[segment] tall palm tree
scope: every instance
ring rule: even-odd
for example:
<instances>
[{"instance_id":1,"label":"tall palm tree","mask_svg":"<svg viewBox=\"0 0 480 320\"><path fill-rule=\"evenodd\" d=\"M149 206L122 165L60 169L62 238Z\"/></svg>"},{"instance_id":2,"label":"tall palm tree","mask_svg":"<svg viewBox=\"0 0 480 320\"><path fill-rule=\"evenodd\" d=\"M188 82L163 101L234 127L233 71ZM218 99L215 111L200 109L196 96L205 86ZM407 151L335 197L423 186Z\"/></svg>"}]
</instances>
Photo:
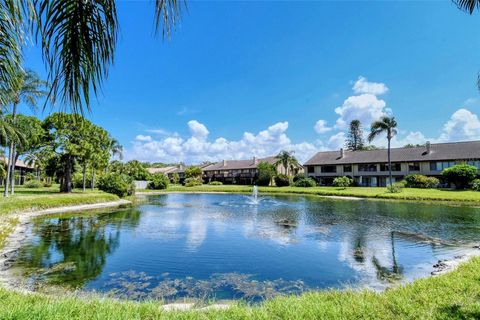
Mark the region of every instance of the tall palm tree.
<instances>
[{"instance_id":1,"label":"tall palm tree","mask_svg":"<svg viewBox=\"0 0 480 320\"><path fill-rule=\"evenodd\" d=\"M15 73L21 70L22 47L26 41L23 35L31 32L41 47L43 59L49 72L50 94L52 101L56 98L70 107L73 112L82 112L90 107L90 90L96 95L108 75L108 71L113 62L119 27L117 17L115 0L1 0L0 5L0 60L0 85L8 89L12 83ZM180 19L185 1L180 0L155 0L155 25L157 33L161 32L163 36L169 36Z\"/></svg>"},{"instance_id":2,"label":"tall palm tree","mask_svg":"<svg viewBox=\"0 0 480 320\"><path fill-rule=\"evenodd\" d=\"M276 162L273 164L276 166L281 165L283 166L285 170L285 174L287 175L289 174L288 170L290 167L294 167L299 166L297 159L293 156L293 152L290 152L283 150L280 153L275 156Z\"/></svg>"},{"instance_id":3,"label":"tall palm tree","mask_svg":"<svg viewBox=\"0 0 480 320\"><path fill-rule=\"evenodd\" d=\"M15 82L11 89L5 94L10 99L12 106L12 119L14 126L17 114L17 108L21 101L33 109L37 108L38 99L47 95L49 93L44 89L46 86L46 82L40 79L36 73L32 71L25 71L19 70L15 77ZM8 186L10 183L11 189L11 193L14 194L14 176L16 144L17 140L14 137L6 136L10 142L9 157L8 163L6 187L3 195L8 198Z\"/></svg>"},{"instance_id":4,"label":"tall palm tree","mask_svg":"<svg viewBox=\"0 0 480 320\"><path fill-rule=\"evenodd\" d=\"M383 116L380 120L376 121L371 124L371 130L368 137L368 140L370 143L377 137L381 134L385 133L387 137L388 143L388 149L387 153L388 157L389 177L389 181L390 185L392 184L392 180L391 157L391 140L397 133L396 126L397 128L397 123L394 117Z\"/></svg>"}]
</instances>

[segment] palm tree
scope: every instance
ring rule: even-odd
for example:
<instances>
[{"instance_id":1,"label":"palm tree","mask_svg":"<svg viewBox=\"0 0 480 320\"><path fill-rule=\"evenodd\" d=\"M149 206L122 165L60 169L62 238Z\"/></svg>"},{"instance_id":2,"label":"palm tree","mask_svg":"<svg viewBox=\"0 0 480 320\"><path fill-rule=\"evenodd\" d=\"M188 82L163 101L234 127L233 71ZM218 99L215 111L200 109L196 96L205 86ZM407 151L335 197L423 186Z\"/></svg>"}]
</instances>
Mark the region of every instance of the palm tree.
<instances>
[{"instance_id":1,"label":"palm tree","mask_svg":"<svg viewBox=\"0 0 480 320\"><path fill-rule=\"evenodd\" d=\"M114 63L114 54L119 29L117 17L115 0L90 0L86 1L72 0L1 0L0 5L0 60L0 86L11 89L16 73L21 69L21 52L26 38L22 35L32 33L41 47L43 59L49 72L48 78L51 85L49 94L54 101L56 97L66 105L70 106L72 112L82 112L90 107L90 90L96 95L108 75L109 66ZM181 16L185 1L171 0L155 0L155 24L157 33L161 32L163 36L170 36ZM0 104L4 104L0 99Z\"/></svg>"},{"instance_id":2,"label":"palm tree","mask_svg":"<svg viewBox=\"0 0 480 320\"><path fill-rule=\"evenodd\" d=\"M392 180L391 157L391 140L397 133L396 126L397 128L397 123L394 117L383 116L380 120L376 121L371 124L371 130L368 138L369 144L378 136L383 133L386 133L388 142L388 149L387 153L388 157L389 179L390 186L392 184Z\"/></svg>"},{"instance_id":3,"label":"palm tree","mask_svg":"<svg viewBox=\"0 0 480 320\"><path fill-rule=\"evenodd\" d=\"M16 75L14 84L11 89L7 92L5 94L9 99L12 105L12 119L14 126L17 114L17 108L19 103L23 102L33 109L35 109L37 105L37 99L45 96L49 93L43 89L46 85L45 81L39 79L38 75L32 71L19 71ZM7 180L5 186L4 196L8 198L8 185L11 184L11 193L14 194L14 176L16 144L17 140L14 137L8 136L7 137L10 142L9 156L7 172Z\"/></svg>"},{"instance_id":4,"label":"palm tree","mask_svg":"<svg viewBox=\"0 0 480 320\"><path fill-rule=\"evenodd\" d=\"M291 166L293 168L299 166L297 159L293 156L293 152L290 152L283 150L276 156L275 157L276 161L274 164L274 166L282 165L283 166L285 170L285 174L288 175L288 170Z\"/></svg>"}]
</instances>

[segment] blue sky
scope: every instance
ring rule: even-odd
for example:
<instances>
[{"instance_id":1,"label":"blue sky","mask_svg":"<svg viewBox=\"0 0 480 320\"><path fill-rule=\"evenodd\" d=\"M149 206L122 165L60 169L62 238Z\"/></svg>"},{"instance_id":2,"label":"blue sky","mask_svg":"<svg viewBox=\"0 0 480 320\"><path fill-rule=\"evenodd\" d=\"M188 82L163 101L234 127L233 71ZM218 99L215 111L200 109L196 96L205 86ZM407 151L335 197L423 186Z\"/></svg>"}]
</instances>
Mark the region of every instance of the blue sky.
<instances>
[{"instance_id":1,"label":"blue sky","mask_svg":"<svg viewBox=\"0 0 480 320\"><path fill-rule=\"evenodd\" d=\"M480 107L479 92L476 87L476 76L480 68L480 15L470 16L459 10L450 2L367 2L188 2L189 10L169 42L153 35L153 5L151 1L119 1L117 8L121 27L114 65L99 97L93 104L90 119L110 131L125 147L126 159L173 162L182 161L188 162L269 155L281 149L294 150L300 159L304 160L317 150L338 149L343 143L344 124L354 117L362 120L367 128L371 119L382 114L394 113L401 129L395 145L413 142L480 139ZM38 49L32 47L27 50L26 66L45 75ZM381 139L376 144L385 144Z\"/></svg>"}]
</instances>

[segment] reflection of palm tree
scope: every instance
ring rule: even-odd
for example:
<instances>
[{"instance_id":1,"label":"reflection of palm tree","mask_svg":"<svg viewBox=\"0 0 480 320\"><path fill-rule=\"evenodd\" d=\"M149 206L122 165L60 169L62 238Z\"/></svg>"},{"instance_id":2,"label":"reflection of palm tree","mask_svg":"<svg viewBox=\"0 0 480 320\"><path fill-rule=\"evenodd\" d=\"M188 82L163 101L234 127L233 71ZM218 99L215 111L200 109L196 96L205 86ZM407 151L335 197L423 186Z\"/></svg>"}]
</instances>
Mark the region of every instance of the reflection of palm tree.
<instances>
[{"instance_id":1,"label":"reflection of palm tree","mask_svg":"<svg viewBox=\"0 0 480 320\"><path fill-rule=\"evenodd\" d=\"M395 253L394 238L394 231L392 231L391 234L392 257L392 268L390 269L382 266L378 260L375 256L371 259L374 266L377 270L377 277L379 280L396 281L400 280L403 276L403 268L400 266L398 264Z\"/></svg>"}]
</instances>

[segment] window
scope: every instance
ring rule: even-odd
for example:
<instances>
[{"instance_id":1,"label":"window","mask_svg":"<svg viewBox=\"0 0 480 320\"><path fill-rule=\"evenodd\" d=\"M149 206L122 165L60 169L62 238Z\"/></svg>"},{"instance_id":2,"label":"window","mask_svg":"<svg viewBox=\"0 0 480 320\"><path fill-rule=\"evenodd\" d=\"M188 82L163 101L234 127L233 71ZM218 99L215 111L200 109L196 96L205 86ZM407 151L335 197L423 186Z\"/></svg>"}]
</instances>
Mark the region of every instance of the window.
<instances>
[{"instance_id":1,"label":"window","mask_svg":"<svg viewBox=\"0 0 480 320\"><path fill-rule=\"evenodd\" d=\"M431 162L430 165L430 170L433 171L441 171L449 167L451 167L455 165L455 162L453 161L441 161L439 162Z\"/></svg>"},{"instance_id":2,"label":"window","mask_svg":"<svg viewBox=\"0 0 480 320\"><path fill-rule=\"evenodd\" d=\"M314 167L315 166L307 166L307 172L310 173L314 173L315 172Z\"/></svg>"},{"instance_id":3,"label":"window","mask_svg":"<svg viewBox=\"0 0 480 320\"><path fill-rule=\"evenodd\" d=\"M336 171L336 166L334 165L328 165L324 166L321 166L321 172L324 173L335 173Z\"/></svg>"},{"instance_id":4,"label":"window","mask_svg":"<svg viewBox=\"0 0 480 320\"><path fill-rule=\"evenodd\" d=\"M469 165L477 167L477 169L480 169L480 160L472 160L474 161L469 161L467 162Z\"/></svg>"},{"instance_id":5,"label":"window","mask_svg":"<svg viewBox=\"0 0 480 320\"><path fill-rule=\"evenodd\" d=\"M401 164L399 163L392 163L392 171L401 171ZM381 164L380 167L380 171L389 171L388 166L388 164Z\"/></svg>"},{"instance_id":6,"label":"window","mask_svg":"<svg viewBox=\"0 0 480 320\"><path fill-rule=\"evenodd\" d=\"M343 167L343 171L346 172L352 172L352 166L350 165L344 165Z\"/></svg>"},{"instance_id":7,"label":"window","mask_svg":"<svg viewBox=\"0 0 480 320\"><path fill-rule=\"evenodd\" d=\"M377 171L377 167L376 164L362 164L358 165L358 170L361 172L375 172Z\"/></svg>"},{"instance_id":8,"label":"window","mask_svg":"<svg viewBox=\"0 0 480 320\"><path fill-rule=\"evenodd\" d=\"M420 163L418 162L411 162L413 163L408 163L409 172L410 171L420 171Z\"/></svg>"}]
</instances>

